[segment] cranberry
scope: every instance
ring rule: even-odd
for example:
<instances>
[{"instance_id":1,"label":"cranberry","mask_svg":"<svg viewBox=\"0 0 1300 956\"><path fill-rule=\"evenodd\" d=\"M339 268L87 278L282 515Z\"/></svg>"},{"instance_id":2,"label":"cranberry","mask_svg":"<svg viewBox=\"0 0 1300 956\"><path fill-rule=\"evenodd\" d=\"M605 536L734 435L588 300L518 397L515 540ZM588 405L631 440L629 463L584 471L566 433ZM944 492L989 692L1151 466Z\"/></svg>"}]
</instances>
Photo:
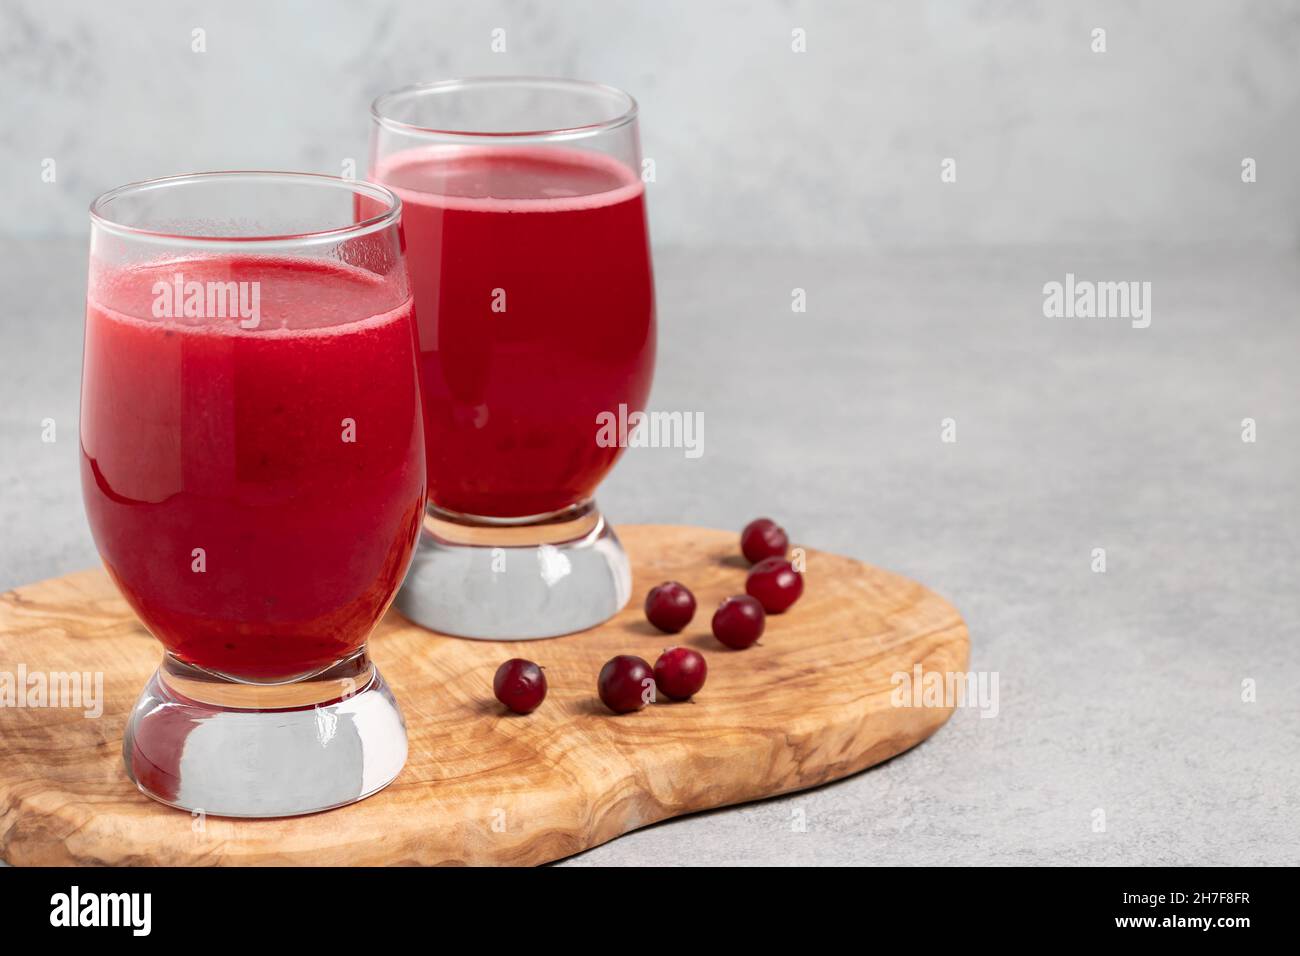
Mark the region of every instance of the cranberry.
<instances>
[{"instance_id":1,"label":"cranberry","mask_svg":"<svg viewBox=\"0 0 1300 956\"><path fill-rule=\"evenodd\" d=\"M630 655L619 655L609 660L603 667L598 678L598 691L601 701L614 713L625 713L639 710L653 699L654 680L650 666L641 658Z\"/></svg>"},{"instance_id":2,"label":"cranberry","mask_svg":"<svg viewBox=\"0 0 1300 956\"><path fill-rule=\"evenodd\" d=\"M746 592L760 602L766 612L776 614L782 613L798 600L804 590L802 576L796 572L790 562L782 558L772 557L759 562L749 571L746 581Z\"/></svg>"},{"instance_id":3,"label":"cranberry","mask_svg":"<svg viewBox=\"0 0 1300 956\"><path fill-rule=\"evenodd\" d=\"M670 633L680 632L692 619L696 610L696 601L690 590L678 582L668 581L650 590L647 595L645 603L645 614L650 623L663 632Z\"/></svg>"},{"instance_id":4,"label":"cranberry","mask_svg":"<svg viewBox=\"0 0 1300 956\"><path fill-rule=\"evenodd\" d=\"M741 536L741 548L744 555L752 564L770 557L784 557L787 552L789 542L785 531L771 519L763 517L750 522L743 530Z\"/></svg>"},{"instance_id":5,"label":"cranberry","mask_svg":"<svg viewBox=\"0 0 1300 956\"><path fill-rule=\"evenodd\" d=\"M505 662L496 670L493 685L496 698L509 709L518 714L528 714L537 708L544 700L547 692L547 683L543 670L533 661L516 658Z\"/></svg>"},{"instance_id":6,"label":"cranberry","mask_svg":"<svg viewBox=\"0 0 1300 956\"><path fill-rule=\"evenodd\" d=\"M655 663L654 672L657 689L673 700L687 700L703 687L707 674L707 664L703 655L694 650L679 646L666 649Z\"/></svg>"},{"instance_id":7,"label":"cranberry","mask_svg":"<svg viewBox=\"0 0 1300 956\"><path fill-rule=\"evenodd\" d=\"M723 644L734 649L744 649L755 643L763 633L765 624L765 612L760 602L751 595L732 596L724 600L715 613L712 620L712 630L715 637Z\"/></svg>"}]
</instances>

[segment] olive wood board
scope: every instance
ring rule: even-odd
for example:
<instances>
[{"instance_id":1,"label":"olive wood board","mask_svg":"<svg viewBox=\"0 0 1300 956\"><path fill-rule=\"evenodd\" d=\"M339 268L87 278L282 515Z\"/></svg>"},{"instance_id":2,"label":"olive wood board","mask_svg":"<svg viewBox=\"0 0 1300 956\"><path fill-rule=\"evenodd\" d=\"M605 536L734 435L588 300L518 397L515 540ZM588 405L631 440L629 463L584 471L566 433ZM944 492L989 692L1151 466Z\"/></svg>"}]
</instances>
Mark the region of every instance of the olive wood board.
<instances>
[{"instance_id":1,"label":"olive wood board","mask_svg":"<svg viewBox=\"0 0 1300 956\"><path fill-rule=\"evenodd\" d=\"M861 771L925 741L951 716L949 707L895 706L895 673L962 672L968 665L968 635L960 615L946 601L916 582L845 557L807 549L803 598L784 614L770 616L761 642L741 652L722 647L708 631L712 611L725 596L743 592L746 569L736 533L681 526L639 525L617 529L633 563L633 598L622 612L601 627L565 637L517 643L464 640L425 631L391 610L371 638L371 653L404 710L410 745L407 767L387 789L359 803L310 816L253 820L201 817L156 803L140 793L124 773L120 746L126 719L162 651L99 569L20 587L0 596L0 672L103 672L103 714L96 719L70 708L0 707L0 858L14 865L329 865L538 864L566 857L667 818L808 788ZM596 677L606 659L634 653L650 661L674 643L697 648L709 661L707 684L691 702L658 702L638 712L615 716L596 697ZM518 655L544 666L550 691L542 706L529 716L509 715L493 697L492 680L497 664ZM645 621L642 604L647 589L666 580L680 580L694 591L699 605L695 620L679 635L663 635Z\"/></svg>"}]
</instances>

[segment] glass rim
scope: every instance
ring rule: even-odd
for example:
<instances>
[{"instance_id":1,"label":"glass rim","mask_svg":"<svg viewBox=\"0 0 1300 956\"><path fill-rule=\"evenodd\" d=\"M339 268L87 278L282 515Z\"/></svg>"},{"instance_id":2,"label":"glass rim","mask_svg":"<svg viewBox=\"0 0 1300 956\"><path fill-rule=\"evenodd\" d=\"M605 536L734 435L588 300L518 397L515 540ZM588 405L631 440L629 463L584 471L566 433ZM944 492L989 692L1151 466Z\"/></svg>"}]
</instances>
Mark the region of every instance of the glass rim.
<instances>
[{"instance_id":1,"label":"glass rim","mask_svg":"<svg viewBox=\"0 0 1300 956\"><path fill-rule=\"evenodd\" d=\"M299 246L334 242L366 235L388 228L399 222L402 209L401 199L393 191L379 184L327 174L269 170L221 170L182 174L130 182L101 193L89 205L90 218L94 227L116 236L159 244L197 248L230 248L255 244L259 246ZM380 202L385 206L378 214L357 222L329 228L298 233L218 236L192 234L126 224L115 220L107 213L107 207L116 200L150 191L224 180L229 181L278 181L345 189L355 195L362 195Z\"/></svg>"},{"instance_id":2,"label":"glass rim","mask_svg":"<svg viewBox=\"0 0 1300 956\"><path fill-rule=\"evenodd\" d=\"M619 87L591 81L559 77L516 75L493 75L460 78L412 84L385 92L372 101L370 109L372 121L381 127L393 132L442 138L463 137L473 140L552 139L584 137L617 129L636 121L640 107L632 95ZM612 118L593 123L547 129L484 131L445 129L405 122L388 115L386 108L399 99L418 95L506 85L551 87L586 93L600 93L611 95L623 103L623 111Z\"/></svg>"}]
</instances>

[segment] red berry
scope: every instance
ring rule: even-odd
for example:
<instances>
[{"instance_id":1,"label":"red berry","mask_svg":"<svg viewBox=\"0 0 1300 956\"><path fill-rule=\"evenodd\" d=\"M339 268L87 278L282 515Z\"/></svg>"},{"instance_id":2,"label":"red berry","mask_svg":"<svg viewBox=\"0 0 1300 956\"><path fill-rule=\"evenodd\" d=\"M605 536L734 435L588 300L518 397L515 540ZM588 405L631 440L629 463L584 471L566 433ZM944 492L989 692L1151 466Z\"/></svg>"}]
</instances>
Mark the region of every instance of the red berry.
<instances>
[{"instance_id":1,"label":"red berry","mask_svg":"<svg viewBox=\"0 0 1300 956\"><path fill-rule=\"evenodd\" d=\"M692 619L696 610L696 601L690 590L678 582L668 581L650 590L647 595L645 603L645 614L650 623L660 630L670 634L680 632Z\"/></svg>"},{"instance_id":2,"label":"red berry","mask_svg":"<svg viewBox=\"0 0 1300 956\"><path fill-rule=\"evenodd\" d=\"M752 564L770 557L785 557L789 543L785 530L768 518L760 518L752 521L743 529L741 536L741 548L744 555Z\"/></svg>"},{"instance_id":3,"label":"red berry","mask_svg":"<svg viewBox=\"0 0 1300 956\"><path fill-rule=\"evenodd\" d=\"M547 683L543 670L533 661L516 658L505 662L496 670L493 685L496 698L509 709L518 714L528 714L537 708L544 700L547 692Z\"/></svg>"},{"instance_id":4,"label":"red berry","mask_svg":"<svg viewBox=\"0 0 1300 956\"><path fill-rule=\"evenodd\" d=\"M655 663L654 672L657 689L670 698L677 700L689 699L703 687L707 674L707 664L703 655L694 650L679 646L666 649Z\"/></svg>"},{"instance_id":5,"label":"red berry","mask_svg":"<svg viewBox=\"0 0 1300 956\"><path fill-rule=\"evenodd\" d=\"M723 644L734 649L744 649L755 643L763 633L765 624L765 612L760 602L751 596L743 595L730 597L724 600L715 613L712 620L712 630L715 637Z\"/></svg>"},{"instance_id":6,"label":"red berry","mask_svg":"<svg viewBox=\"0 0 1300 956\"><path fill-rule=\"evenodd\" d=\"M629 655L619 655L609 660L603 667L598 678L598 691L601 701L614 713L625 713L639 710L654 699L654 680L650 666L641 658Z\"/></svg>"},{"instance_id":7,"label":"red berry","mask_svg":"<svg viewBox=\"0 0 1300 956\"><path fill-rule=\"evenodd\" d=\"M798 600L803 591L802 575L795 571L790 562L782 558L766 558L754 566L748 574L746 581L746 592L760 602L766 612L776 614L782 613Z\"/></svg>"}]
</instances>

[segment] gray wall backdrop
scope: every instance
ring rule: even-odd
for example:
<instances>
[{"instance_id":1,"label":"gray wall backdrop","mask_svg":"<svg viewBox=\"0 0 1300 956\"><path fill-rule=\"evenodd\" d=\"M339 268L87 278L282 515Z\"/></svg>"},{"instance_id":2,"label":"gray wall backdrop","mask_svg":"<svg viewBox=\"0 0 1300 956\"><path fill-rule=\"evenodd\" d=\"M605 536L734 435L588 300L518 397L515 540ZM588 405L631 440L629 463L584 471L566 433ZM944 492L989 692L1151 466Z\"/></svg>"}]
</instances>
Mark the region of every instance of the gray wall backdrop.
<instances>
[{"instance_id":1,"label":"gray wall backdrop","mask_svg":"<svg viewBox=\"0 0 1300 956\"><path fill-rule=\"evenodd\" d=\"M803 247L1114 240L1264 240L1294 243L1300 234L1300 101L1295 80L1300 50L1300 12L1294 2L965 2L958 0L863 2L474 2L70 2L66 0L4 0L0 8L0 159L10 194L0 210L0 233L28 236L80 234L89 198L124 181L213 168L291 168L335 173L349 156L364 169L368 102L381 91L414 81L487 73L570 75L622 85L642 101L644 151L657 162L651 224L657 242ZM1239 166L1244 156L1257 159L1259 183L1244 189ZM957 159L957 183L940 184L939 162ZM1107 52L1091 52L1091 30L1107 30ZM506 53L491 52L491 30L506 30ZM41 162L56 159L57 183L42 182ZM806 53L790 49L794 28L806 30ZM195 28L206 30L206 53L190 50Z\"/></svg>"}]
</instances>

